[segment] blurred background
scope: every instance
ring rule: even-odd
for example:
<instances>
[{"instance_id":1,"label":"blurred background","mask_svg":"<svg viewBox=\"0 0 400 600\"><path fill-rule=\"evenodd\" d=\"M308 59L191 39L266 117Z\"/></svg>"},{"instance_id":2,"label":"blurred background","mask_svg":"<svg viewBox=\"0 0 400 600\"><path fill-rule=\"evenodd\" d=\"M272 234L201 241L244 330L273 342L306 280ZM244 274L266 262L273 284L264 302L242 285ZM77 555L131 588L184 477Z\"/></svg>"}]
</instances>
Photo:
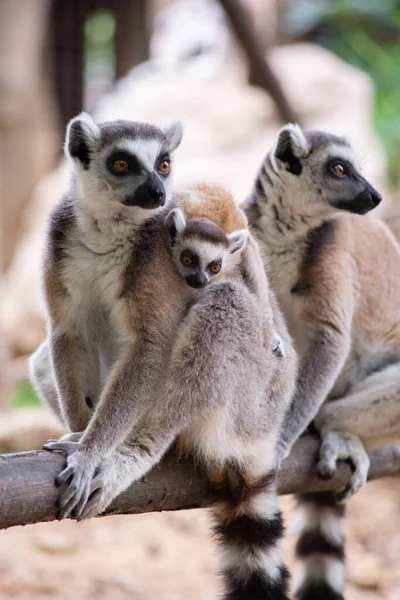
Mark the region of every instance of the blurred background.
<instances>
[{"instance_id":1,"label":"blurred background","mask_svg":"<svg viewBox=\"0 0 400 600\"><path fill-rule=\"evenodd\" d=\"M40 280L40 265L46 217L67 184L67 171L61 152L66 122L84 109L100 120L124 118L162 123L179 116L186 123L185 135L176 160L176 187L182 187L202 181L228 186L240 202L249 192L256 172L278 129L287 121L296 121L308 128L319 128L346 135L356 147L365 174L386 198L380 210L383 216L395 205L400 183L398 160L400 145L400 0L89 0L0 0L0 453L39 448L49 438L60 436L60 426L39 403L26 378L26 359L45 336ZM0 532L0 599L126 599L205 600L216 596L216 558L205 511L189 511L180 513L106 518L83 523L42 524ZM346 531L348 539L347 600L400 599L400 481L384 480L372 483L349 503ZM291 522L292 498L281 499L287 522ZM293 539L288 535L284 545L288 561L292 564Z\"/></svg>"}]
</instances>

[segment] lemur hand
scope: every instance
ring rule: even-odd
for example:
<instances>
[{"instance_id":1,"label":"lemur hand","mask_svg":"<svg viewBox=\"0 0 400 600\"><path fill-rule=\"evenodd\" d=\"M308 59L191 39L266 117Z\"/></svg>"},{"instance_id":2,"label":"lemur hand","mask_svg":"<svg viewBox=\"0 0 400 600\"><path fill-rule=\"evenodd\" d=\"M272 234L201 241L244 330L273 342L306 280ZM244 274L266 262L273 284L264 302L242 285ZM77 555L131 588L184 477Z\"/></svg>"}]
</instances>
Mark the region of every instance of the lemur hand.
<instances>
[{"instance_id":1,"label":"lemur hand","mask_svg":"<svg viewBox=\"0 0 400 600\"><path fill-rule=\"evenodd\" d=\"M51 451L64 453L67 457L67 465L56 479L56 484L60 489L60 494L58 500L58 505L59 511L57 517L61 520L73 516L79 516L88 499L91 492L91 486L95 473L98 462L85 452L79 451L79 442L61 441L55 441L44 444L44 448Z\"/></svg>"},{"instance_id":2,"label":"lemur hand","mask_svg":"<svg viewBox=\"0 0 400 600\"><path fill-rule=\"evenodd\" d=\"M343 490L338 493L337 500L339 503L343 503L356 493L366 484L370 463L368 455L361 441L358 437L347 431L339 430L325 430L321 432L321 440L322 440L317 468L318 476L322 479L331 479L336 473L339 461L344 461L350 464L352 472L352 476Z\"/></svg>"}]
</instances>

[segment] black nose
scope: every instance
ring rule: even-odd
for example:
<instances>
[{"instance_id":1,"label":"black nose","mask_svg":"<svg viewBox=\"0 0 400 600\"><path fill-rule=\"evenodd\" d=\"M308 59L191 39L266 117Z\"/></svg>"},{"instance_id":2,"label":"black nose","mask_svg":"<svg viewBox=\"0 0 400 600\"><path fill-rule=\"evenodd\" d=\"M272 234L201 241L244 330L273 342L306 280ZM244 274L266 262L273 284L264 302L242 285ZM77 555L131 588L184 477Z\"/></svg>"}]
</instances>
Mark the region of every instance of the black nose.
<instances>
[{"instance_id":1,"label":"black nose","mask_svg":"<svg viewBox=\"0 0 400 600\"><path fill-rule=\"evenodd\" d=\"M148 195L162 206L165 202L165 192L164 188L158 185L149 184L148 189Z\"/></svg>"},{"instance_id":2,"label":"black nose","mask_svg":"<svg viewBox=\"0 0 400 600\"><path fill-rule=\"evenodd\" d=\"M204 287L207 283L207 278L201 274L193 274L186 277L186 281L189 286L196 289L200 289Z\"/></svg>"},{"instance_id":3,"label":"black nose","mask_svg":"<svg viewBox=\"0 0 400 600\"><path fill-rule=\"evenodd\" d=\"M373 188L370 192L372 202L374 207L378 206L380 203L382 199L381 195L375 190Z\"/></svg>"}]
</instances>

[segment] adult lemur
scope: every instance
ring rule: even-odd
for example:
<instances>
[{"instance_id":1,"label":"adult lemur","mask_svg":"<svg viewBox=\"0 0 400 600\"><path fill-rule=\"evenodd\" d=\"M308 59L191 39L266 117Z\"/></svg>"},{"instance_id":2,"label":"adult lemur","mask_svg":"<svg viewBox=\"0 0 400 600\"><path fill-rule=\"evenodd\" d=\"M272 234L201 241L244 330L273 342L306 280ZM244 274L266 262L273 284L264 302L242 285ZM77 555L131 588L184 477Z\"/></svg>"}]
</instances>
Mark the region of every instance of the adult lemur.
<instances>
[{"instance_id":1,"label":"adult lemur","mask_svg":"<svg viewBox=\"0 0 400 600\"><path fill-rule=\"evenodd\" d=\"M232 280L214 285L199 298L180 273L170 249L171 229L165 226L166 213L178 203L188 217L209 217L227 233L247 226L243 213L235 206L231 196L219 189L203 187L185 196L171 197L168 182L171 154L180 141L181 129L175 125L163 131L148 125L125 122L95 124L86 116L73 120L68 129L66 150L76 169L70 193L57 206L51 218L45 266L45 289L48 302L48 339L31 360L31 373L40 394L48 399L74 433L66 439L46 446L68 453L67 467L57 480L61 486L60 515L89 516L105 509L114 497L156 463L179 432L189 447L200 450L214 476L227 482L228 495L221 501L219 532L224 541L227 598L258 598L261 593L271 592L276 599L286 598L286 571L282 565L279 546L282 527L274 490L275 448L283 416L293 390L296 362L284 322L270 293L257 247L250 235L240 266L232 264ZM283 343L282 357L273 352L272 330L277 332ZM49 361L53 365L50 378L45 372Z\"/></svg>"},{"instance_id":2,"label":"adult lemur","mask_svg":"<svg viewBox=\"0 0 400 600\"><path fill-rule=\"evenodd\" d=\"M370 463L361 439L400 431L400 248L384 224L369 216L360 217L376 206L382 199L361 174L351 148L346 140L326 133L302 130L297 126L288 125L281 130L274 146L265 159L257 177L253 192L246 203L246 212L267 251L270 281L283 311L300 357L300 368L297 387L291 408L286 418L280 453L285 456L295 440L313 419L322 439L318 469L320 476L329 478L335 473L337 460L350 460L354 470L350 483L338 496L339 501L347 498L365 483ZM343 575L342 571L343 549L341 522L342 509L329 494L304 497L301 504L303 531L296 552L303 562L301 575L295 591L298 599L342 599ZM320 407L326 398L334 401Z\"/></svg>"}]
</instances>

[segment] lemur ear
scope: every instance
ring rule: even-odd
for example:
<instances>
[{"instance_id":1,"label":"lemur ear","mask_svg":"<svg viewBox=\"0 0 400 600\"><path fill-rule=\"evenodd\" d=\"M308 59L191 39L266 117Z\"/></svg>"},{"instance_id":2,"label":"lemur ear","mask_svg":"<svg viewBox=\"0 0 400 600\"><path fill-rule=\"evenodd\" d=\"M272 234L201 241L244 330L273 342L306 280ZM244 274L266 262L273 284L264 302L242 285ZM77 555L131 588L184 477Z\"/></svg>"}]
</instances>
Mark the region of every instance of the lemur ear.
<instances>
[{"instance_id":1,"label":"lemur ear","mask_svg":"<svg viewBox=\"0 0 400 600\"><path fill-rule=\"evenodd\" d=\"M83 112L71 120L67 126L65 144L65 152L66 156L79 161L85 169L88 169L91 161L91 153L95 144L100 137L100 130L89 114Z\"/></svg>"},{"instance_id":2,"label":"lemur ear","mask_svg":"<svg viewBox=\"0 0 400 600\"><path fill-rule=\"evenodd\" d=\"M173 152L180 144L182 139L183 133L183 123L179 120L171 123L167 125L161 127L161 129L167 139L168 144L170 152Z\"/></svg>"},{"instance_id":3,"label":"lemur ear","mask_svg":"<svg viewBox=\"0 0 400 600\"><path fill-rule=\"evenodd\" d=\"M279 131L275 151L275 158L285 163L287 170L296 175L300 175L302 171L302 167L300 159L307 157L311 149L311 146L307 140L301 128L295 124L288 124Z\"/></svg>"},{"instance_id":4,"label":"lemur ear","mask_svg":"<svg viewBox=\"0 0 400 600\"><path fill-rule=\"evenodd\" d=\"M178 235L184 230L186 226L186 222L183 210L179 208L171 210L166 219L166 223L169 233L171 246L174 246L176 244Z\"/></svg>"},{"instance_id":5,"label":"lemur ear","mask_svg":"<svg viewBox=\"0 0 400 600\"><path fill-rule=\"evenodd\" d=\"M240 229L242 230L237 230L227 235L229 242L229 254L233 254L243 249L247 243L249 237L249 233L247 229Z\"/></svg>"}]
</instances>

